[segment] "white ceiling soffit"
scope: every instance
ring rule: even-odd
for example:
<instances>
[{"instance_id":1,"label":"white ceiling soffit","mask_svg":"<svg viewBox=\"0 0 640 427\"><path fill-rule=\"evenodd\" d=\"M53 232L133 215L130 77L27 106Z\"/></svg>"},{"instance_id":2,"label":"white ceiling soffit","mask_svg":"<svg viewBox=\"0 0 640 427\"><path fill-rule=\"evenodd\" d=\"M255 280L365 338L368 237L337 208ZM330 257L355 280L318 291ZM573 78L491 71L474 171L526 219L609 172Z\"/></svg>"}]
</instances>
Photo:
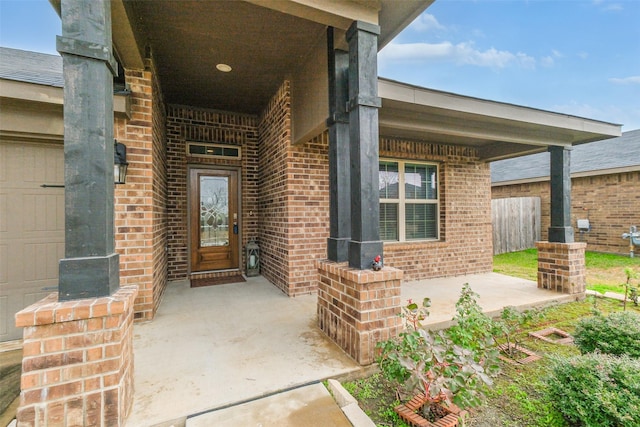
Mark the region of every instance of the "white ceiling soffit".
<instances>
[{"instance_id":1,"label":"white ceiling soffit","mask_svg":"<svg viewBox=\"0 0 640 427\"><path fill-rule=\"evenodd\" d=\"M422 88L384 79L379 79L379 95L382 99L382 108L380 112L380 132L382 136L416 139L425 141L476 147L480 159L490 161L544 151L551 145L568 146L600 140L621 135L621 125L547 111Z\"/></svg>"}]
</instances>

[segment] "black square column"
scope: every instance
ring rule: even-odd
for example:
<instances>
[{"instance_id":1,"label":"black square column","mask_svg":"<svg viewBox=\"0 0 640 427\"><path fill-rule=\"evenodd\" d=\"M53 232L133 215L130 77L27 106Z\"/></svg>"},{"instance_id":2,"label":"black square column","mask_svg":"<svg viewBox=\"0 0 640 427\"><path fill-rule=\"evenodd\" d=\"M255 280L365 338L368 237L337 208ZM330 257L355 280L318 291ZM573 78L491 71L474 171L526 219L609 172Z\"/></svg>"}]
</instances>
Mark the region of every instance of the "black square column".
<instances>
[{"instance_id":1,"label":"black square column","mask_svg":"<svg viewBox=\"0 0 640 427\"><path fill-rule=\"evenodd\" d=\"M550 199L551 203L550 210L550 227L548 230L548 238L549 242L563 243L574 243L574 231L571 225L571 186L570 159L571 147L549 146L550 158Z\"/></svg>"},{"instance_id":2,"label":"black square column","mask_svg":"<svg viewBox=\"0 0 640 427\"><path fill-rule=\"evenodd\" d=\"M377 71L377 44L380 28L376 25L355 21L347 32L347 40L349 44L349 99L348 106L349 120L351 179L351 240L349 244L349 266L360 270L371 269L374 257L383 253L383 244L379 236L379 134L378 111L382 103L377 95L378 76Z\"/></svg>"},{"instance_id":3,"label":"black square column","mask_svg":"<svg viewBox=\"0 0 640 427\"><path fill-rule=\"evenodd\" d=\"M346 111L348 96L349 52L335 49L334 44L334 29L330 27L327 32L329 92L329 116L327 123L329 134L329 176L330 198L330 236L327 242L328 259L337 262L344 262L349 260L349 244L351 233L350 151L349 136L349 118Z\"/></svg>"},{"instance_id":4,"label":"black square column","mask_svg":"<svg viewBox=\"0 0 640 427\"><path fill-rule=\"evenodd\" d=\"M109 0L61 0L62 34L57 40L57 49L63 58L64 88L64 145L65 167L65 259L60 260L59 271L59 301L70 300L112 295L119 288L119 258L115 251L114 214L114 196L113 77L117 69L112 53L111 12Z\"/></svg>"}]
</instances>

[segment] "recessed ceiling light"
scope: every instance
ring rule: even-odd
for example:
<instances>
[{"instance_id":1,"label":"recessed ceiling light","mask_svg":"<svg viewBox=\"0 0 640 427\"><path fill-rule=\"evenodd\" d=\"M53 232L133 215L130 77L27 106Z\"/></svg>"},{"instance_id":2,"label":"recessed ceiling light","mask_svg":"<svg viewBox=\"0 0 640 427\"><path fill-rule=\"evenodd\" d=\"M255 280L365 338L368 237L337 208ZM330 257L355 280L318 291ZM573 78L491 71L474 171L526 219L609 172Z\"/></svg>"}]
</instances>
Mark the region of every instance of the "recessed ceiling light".
<instances>
[{"instance_id":1,"label":"recessed ceiling light","mask_svg":"<svg viewBox=\"0 0 640 427\"><path fill-rule=\"evenodd\" d=\"M218 64L217 63L216 67L219 71L227 73L231 71L232 71L232 67L226 64L222 63Z\"/></svg>"}]
</instances>

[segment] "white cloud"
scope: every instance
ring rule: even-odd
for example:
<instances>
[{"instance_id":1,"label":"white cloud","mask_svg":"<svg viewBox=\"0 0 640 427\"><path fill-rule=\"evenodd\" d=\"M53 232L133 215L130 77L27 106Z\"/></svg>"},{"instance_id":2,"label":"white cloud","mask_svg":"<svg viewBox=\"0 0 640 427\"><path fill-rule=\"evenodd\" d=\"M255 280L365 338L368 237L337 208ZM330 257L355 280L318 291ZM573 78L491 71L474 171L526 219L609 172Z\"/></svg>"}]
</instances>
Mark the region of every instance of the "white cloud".
<instances>
[{"instance_id":1,"label":"white cloud","mask_svg":"<svg viewBox=\"0 0 640 427\"><path fill-rule=\"evenodd\" d=\"M617 84L640 84L640 75L638 76L631 76L623 78L611 78L607 79L612 83Z\"/></svg>"},{"instance_id":2,"label":"white cloud","mask_svg":"<svg viewBox=\"0 0 640 427\"><path fill-rule=\"evenodd\" d=\"M611 4L607 4L603 9L603 10L608 11L622 11L623 9L623 8L622 4L618 3L609 3Z\"/></svg>"},{"instance_id":3,"label":"white cloud","mask_svg":"<svg viewBox=\"0 0 640 427\"><path fill-rule=\"evenodd\" d=\"M435 30L445 30L445 26L439 23L436 18L432 15L427 13L423 13L410 24L408 28L421 32L425 32Z\"/></svg>"},{"instance_id":4,"label":"white cloud","mask_svg":"<svg viewBox=\"0 0 640 427\"><path fill-rule=\"evenodd\" d=\"M623 10L623 7L621 3L602 0L594 0L593 3L594 5L598 6L602 9L600 10L609 11L619 11Z\"/></svg>"},{"instance_id":5,"label":"white cloud","mask_svg":"<svg viewBox=\"0 0 640 427\"><path fill-rule=\"evenodd\" d=\"M522 52L514 53L493 48L482 51L474 48L473 43L462 43L454 44L448 41L440 43L411 43L401 44L391 43L380 52L380 61L414 61L433 60L450 61L459 64L473 65L482 67L503 68L514 65L520 66L524 68L535 68L536 59Z\"/></svg>"},{"instance_id":6,"label":"white cloud","mask_svg":"<svg viewBox=\"0 0 640 427\"><path fill-rule=\"evenodd\" d=\"M587 59L589 56L590 55L586 52L581 52L576 55L582 59Z\"/></svg>"},{"instance_id":7,"label":"white cloud","mask_svg":"<svg viewBox=\"0 0 640 427\"><path fill-rule=\"evenodd\" d=\"M558 59L563 58L564 56L561 52L555 49L552 49L551 54L546 56L539 59L540 64L545 67L550 68L548 67L553 67L555 64L555 60Z\"/></svg>"},{"instance_id":8,"label":"white cloud","mask_svg":"<svg viewBox=\"0 0 640 427\"><path fill-rule=\"evenodd\" d=\"M540 61L541 65L545 67L551 67L553 66L555 62L553 57L551 56L547 56L540 59Z\"/></svg>"}]
</instances>

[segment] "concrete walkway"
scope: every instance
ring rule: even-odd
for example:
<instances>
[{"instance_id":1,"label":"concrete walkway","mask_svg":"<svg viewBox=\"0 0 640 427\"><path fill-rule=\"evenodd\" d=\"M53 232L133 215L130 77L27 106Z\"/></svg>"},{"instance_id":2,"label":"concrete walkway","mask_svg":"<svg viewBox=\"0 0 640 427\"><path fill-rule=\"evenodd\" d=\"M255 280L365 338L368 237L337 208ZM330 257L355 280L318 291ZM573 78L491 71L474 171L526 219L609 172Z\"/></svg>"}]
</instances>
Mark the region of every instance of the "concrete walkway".
<instances>
[{"instance_id":1,"label":"concrete walkway","mask_svg":"<svg viewBox=\"0 0 640 427\"><path fill-rule=\"evenodd\" d=\"M243 283L190 289L188 282L170 283L155 319L151 322L134 325L134 405L126 426L151 426L173 420L175 425L183 425L185 417L320 380L359 371L361 366L347 356L316 327L316 295L289 298L261 276Z\"/></svg>"},{"instance_id":2,"label":"concrete walkway","mask_svg":"<svg viewBox=\"0 0 640 427\"><path fill-rule=\"evenodd\" d=\"M187 281L170 283L156 317L152 322L134 325L135 386L134 405L126 426L190 426L211 425L234 426L341 425L342 418L328 393L318 381L348 375L362 375L362 368L347 356L316 327L316 295L289 298L261 276L243 283L191 289ZM549 291L538 290L534 282L492 273L403 283L402 298L420 301L426 296L432 299L431 314L426 323L430 327L444 327L453 316L456 302L464 283L469 282L473 290L481 295L479 303L487 311L496 313L507 305L526 307L543 305L575 299ZM334 420L330 423L311 424L325 418Z\"/></svg>"}]
</instances>

